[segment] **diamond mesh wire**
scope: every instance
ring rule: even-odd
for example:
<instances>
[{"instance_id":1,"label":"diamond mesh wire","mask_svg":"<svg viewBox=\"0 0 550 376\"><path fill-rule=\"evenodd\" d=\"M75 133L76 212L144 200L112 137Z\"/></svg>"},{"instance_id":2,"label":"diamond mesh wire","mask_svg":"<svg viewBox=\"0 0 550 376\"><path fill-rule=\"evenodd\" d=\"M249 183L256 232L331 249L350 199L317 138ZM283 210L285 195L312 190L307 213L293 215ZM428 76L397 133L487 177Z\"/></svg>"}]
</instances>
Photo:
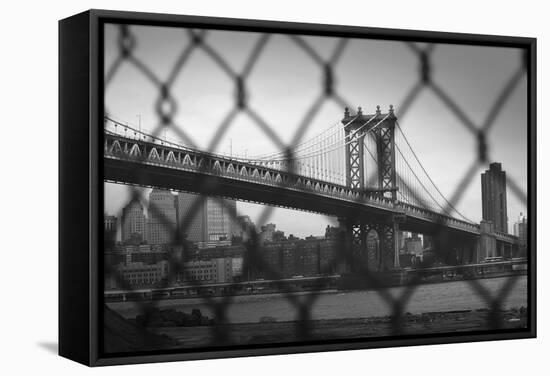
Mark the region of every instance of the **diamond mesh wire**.
<instances>
[{"instance_id":1,"label":"diamond mesh wire","mask_svg":"<svg viewBox=\"0 0 550 376\"><path fill-rule=\"evenodd\" d=\"M238 114L245 115L292 160L295 145L301 142L313 119L326 103L331 101L342 108L351 107L338 88L336 68L348 45L348 38L340 39L327 60L304 37L289 34L289 39L307 55L312 66L321 72L318 92L306 109L288 144L287 142L250 102L251 93L247 83L260 57L270 46L271 34L259 34L241 70L236 69L209 43L209 31L186 29L188 40L175 60L166 76L161 77L135 54L139 41L129 25L118 25L117 56L111 64L105 67L104 89L108 90L116 82L117 74L124 65L131 65L155 88L158 93L154 104L158 124L151 133L151 137L158 137L168 127L187 145L198 147L189 132L175 120L178 109L178 98L173 95L174 83L196 51L201 50L232 83L234 90L233 104L221 121L205 152L214 152ZM408 49L416 59L418 76L401 103L396 105L397 116L402 123L421 93L430 91L460 123L477 146L477 158L468 169L448 201L447 210L459 203L466 188L475 177L479 168L491 161L488 145L487 136L510 97L527 74L526 59L522 59L495 99L484 121L476 123L472 118L434 78L432 56L438 45L428 44L422 47L414 43L403 43L403 48ZM406 334L403 325L406 305L418 287L417 283L421 277L404 287L397 296L390 293L378 276L360 262L344 235L337 239L339 252L334 253L329 263L333 265L355 265L360 278L371 286L390 309L392 335ZM274 284L296 312L295 335L297 339L305 341L316 338L311 318L313 306L320 295L313 292L300 295L288 291L288 286L281 282ZM236 299L231 295L217 297L201 296L212 309L216 324L208 327L212 339L209 346L217 346L238 343L238 338L234 338L227 312ZM244 271L274 280L284 280L282 272L271 267L265 259L265 253L256 232L252 230L245 245ZM501 315L502 304L518 280L511 276L497 294L493 294L478 280L467 281L474 292L490 306L487 322L489 328L498 329L504 324ZM192 252L184 236L193 218L205 203L205 196L197 196L183 222L177 227L160 211L153 206L148 207L170 230L173 245L181 247L185 256ZM165 287L179 275L187 275L181 259L169 254L169 276L159 287ZM114 265L105 264L105 274L114 278L122 290L131 291L136 288L127 282ZM513 179L507 178L512 194L526 205L527 195ZM146 314L158 306L159 300L134 302L139 312ZM128 185L128 195L144 205L147 201L142 190L133 185ZM210 192L212 180L198 174L196 182L198 192ZM443 244L449 241L444 223L436 223L435 237ZM272 213L273 206L266 206L257 222L265 223ZM186 276L187 284L200 288L205 286L203 282ZM287 172L294 175L296 166L290 163ZM228 205L224 199L215 198L222 205ZM239 214L230 210L235 220ZM407 184L397 176L400 185ZM104 112L109 115L108 103ZM282 188L286 182L279 182ZM423 197L416 197L421 202Z\"/></svg>"}]
</instances>

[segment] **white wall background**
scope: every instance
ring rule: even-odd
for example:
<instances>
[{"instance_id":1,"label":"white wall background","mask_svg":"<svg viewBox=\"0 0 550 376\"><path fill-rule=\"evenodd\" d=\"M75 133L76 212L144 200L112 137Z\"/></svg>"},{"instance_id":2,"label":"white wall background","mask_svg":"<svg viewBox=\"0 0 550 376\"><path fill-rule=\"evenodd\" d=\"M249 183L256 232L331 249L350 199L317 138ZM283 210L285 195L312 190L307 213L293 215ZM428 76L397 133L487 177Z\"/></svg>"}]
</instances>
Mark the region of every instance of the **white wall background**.
<instances>
[{"instance_id":1,"label":"white wall background","mask_svg":"<svg viewBox=\"0 0 550 376\"><path fill-rule=\"evenodd\" d=\"M0 373L4 375L45 373L62 375L99 374L123 374L254 375L306 374L319 375L352 374L495 375L544 374L549 352L548 293L550 278L546 275L548 238L543 235L550 220L539 214L538 272L539 339L309 354L103 368L89 369L55 355L57 337L57 20L90 8L98 8L335 24L538 37L538 83L539 213L548 208L549 199L541 195L550 188L544 164L550 162L548 130L544 126L548 119L543 109L548 102L548 43L550 36L547 11L542 1L512 1L487 2L464 0L447 2L422 0L358 1L339 0L326 2L221 0L182 1L104 0L72 2L20 1L3 2L0 26L0 92L2 96L1 127L2 131L1 166L1 245Z\"/></svg>"}]
</instances>

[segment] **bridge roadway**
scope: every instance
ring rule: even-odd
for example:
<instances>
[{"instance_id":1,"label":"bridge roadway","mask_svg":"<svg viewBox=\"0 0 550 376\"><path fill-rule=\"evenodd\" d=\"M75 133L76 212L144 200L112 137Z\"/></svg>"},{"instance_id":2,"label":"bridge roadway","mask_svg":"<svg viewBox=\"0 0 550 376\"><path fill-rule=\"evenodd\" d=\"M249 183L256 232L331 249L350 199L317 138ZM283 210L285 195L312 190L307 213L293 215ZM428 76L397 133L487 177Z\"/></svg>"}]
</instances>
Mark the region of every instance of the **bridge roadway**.
<instances>
[{"instance_id":1,"label":"bridge roadway","mask_svg":"<svg viewBox=\"0 0 550 376\"><path fill-rule=\"evenodd\" d=\"M370 191L360 192L345 186L311 178L272 167L269 162L260 163L247 160L213 154L167 142L155 141L146 141L123 136L104 130L104 180L119 183L184 191L312 212L344 218L366 218L377 221L393 221L396 215L399 219L399 229L431 235L443 226L445 230L462 235L477 237L480 233L480 226L426 209L400 202L393 202L390 198L375 196ZM497 234L497 240L513 243L516 238L506 234Z\"/></svg>"}]
</instances>

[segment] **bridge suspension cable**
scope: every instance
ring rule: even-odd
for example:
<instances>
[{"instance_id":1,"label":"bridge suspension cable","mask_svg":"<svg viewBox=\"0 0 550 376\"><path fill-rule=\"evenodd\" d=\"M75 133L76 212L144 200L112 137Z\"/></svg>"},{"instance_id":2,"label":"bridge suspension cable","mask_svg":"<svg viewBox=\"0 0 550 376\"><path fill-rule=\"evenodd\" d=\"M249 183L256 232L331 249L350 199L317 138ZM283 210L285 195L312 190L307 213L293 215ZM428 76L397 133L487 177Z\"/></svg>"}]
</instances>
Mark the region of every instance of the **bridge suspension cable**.
<instances>
[{"instance_id":1,"label":"bridge suspension cable","mask_svg":"<svg viewBox=\"0 0 550 376\"><path fill-rule=\"evenodd\" d=\"M418 156L412 147L408 139L404 133L398 122L396 120L396 128L399 132L408 148L413 158L417 163L424 175L427 179L429 184L422 183L420 179L414 170L411 166L404 154L396 142L396 148L406 164L414 175L416 179L421 185L425 192L427 192L430 197L441 209L447 213L453 212L455 213L468 222L475 223L468 218L459 211L451 204L435 183L418 157ZM434 188L438 195L443 199L444 203L443 205L435 199L430 191L425 185L429 185Z\"/></svg>"},{"instance_id":2,"label":"bridge suspension cable","mask_svg":"<svg viewBox=\"0 0 550 376\"><path fill-rule=\"evenodd\" d=\"M340 132L342 126L339 121L330 127L324 130L320 133L309 139L303 141L296 145L292 148L294 151L301 150L305 148L309 148L312 142L320 140L323 137L329 137ZM251 156L251 159L261 160L264 159L269 159L280 156L284 155L286 151L279 151L270 153ZM330 131L331 133L327 135Z\"/></svg>"},{"instance_id":3,"label":"bridge suspension cable","mask_svg":"<svg viewBox=\"0 0 550 376\"><path fill-rule=\"evenodd\" d=\"M241 162L266 166L282 170L288 168L289 163L295 163L295 173L323 181L344 185L346 184L346 147L360 137L364 140L362 147L368 153L364 153L365 183L367 187L376 187L380 186L378 157L383 157L378 153L379 141L379 127L391 114L387 114L375 124L368 127L377 117L373 116L346 135L346 127L358 118L358 114L346 124L337 123L311 138L300 143L293 149L292 156L287 155L285 151L253 157L242 157L217 153L218 155ZM397 194L399 199L409 204L429 208L446 214L450 216L453 212L468 222L474 223L461 213L450 203L437 186L418 157L397 121L394 134L396 158L394 162L396 171L399 178ZM194 148L151 135L105 115L105 131L120 135L117 127L121 126L120 130L124 130L124 137L131 137L132 132L137 137L183 149L194 150ZM108 130L108 121L114 125L114 130ZM413 160L419 168L413 168Z\"/></svg>"},{"instance_id":4,"label":"bridge suspension cable","mask_svg":"<svg viewBox=\"0 0 550 376\"><path fill-rule=\"evenodd\" d=\"M292 156L282 153L272 154L269 159L246 158L246 162L278 169L287 169L290 163L294 164L296 173L305 176L338 184L345 185L345 158L347 145L353 142L359 137L363 137L376 130L389 116L388 114L374 125L365 130L367 126L375 121L377 117L371 117L357 128L352 131L346 136L345 127L353 121L356 117L346 124L341 125L334 131L324 131L324 137L317 136L304 143L307 145L297 150L293 150Z\"/></svg>"},{"instance_id":5,"label":"bridge suspension cable","mask_svg":"<svg viewBox=\"0 0 550 376\"><path fill-rule=\"evenodd\" d=\"M311 149L323 143L327 139L335 135L341 134L346 126L352 123L359 116L357 115L350 120L350 121L343 125L339 121L332 126L326 129L322 132L311 138L300 143L292 148L293 154L298 154L302 151ZM256 160L262 160L282 158L286 158L286 151L280 151L274 153L266 154L252 157L251 159ZM327 134L330 130L335 130L331 132L332 133Z\"/></svg>"},{"instance_id":6,"label":"bridge suspension cable","mask_svg":"<svg viewBox=\"0 0 550 376\"><path fill-rule=\"evenodd\" d=\"M317 150L304 155L297 155L292 158L285 157L278 159L274 159L280 161L301 159L313 157L327 152L332 151L347 145L353 142L353 139L357 133L370 123L374 118L374 116L355 130L351 132L349 136L347 136L348 140L341 144L339 140L329 145L325 145L325 146ZM366 135L374 130L390 115L386 115L385 117L367 131L364 135Z\"/></svg>"}]
</instances>

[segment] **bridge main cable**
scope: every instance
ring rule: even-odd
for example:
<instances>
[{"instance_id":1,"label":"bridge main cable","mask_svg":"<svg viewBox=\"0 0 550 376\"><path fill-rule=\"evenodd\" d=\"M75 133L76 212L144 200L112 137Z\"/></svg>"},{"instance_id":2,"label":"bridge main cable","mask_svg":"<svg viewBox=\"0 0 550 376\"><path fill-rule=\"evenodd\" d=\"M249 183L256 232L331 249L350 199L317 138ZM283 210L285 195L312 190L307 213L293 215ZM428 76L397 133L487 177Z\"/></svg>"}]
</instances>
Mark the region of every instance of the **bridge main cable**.
<instances>
[{"instance_id":1,"label":"bridge main cable","mask_svg":"<svg viewBox=\"0 0 550 376\"><path fill-rule=\"evenodd\" d=\"M411 152L413 156L428 179L431 184L443 199L447 205L447 207L455 212L461 217L468 222L475 223L465 216L452 205L437 186L421 162L408 140L401 128L397 120L396 122L396 126L403 138ZM412 172L416 175L413 170L410 166L403 154L399 151L400 153L407 163ZM438 203L439 207L441 205Z\"/></svg>"}]
</instances>

